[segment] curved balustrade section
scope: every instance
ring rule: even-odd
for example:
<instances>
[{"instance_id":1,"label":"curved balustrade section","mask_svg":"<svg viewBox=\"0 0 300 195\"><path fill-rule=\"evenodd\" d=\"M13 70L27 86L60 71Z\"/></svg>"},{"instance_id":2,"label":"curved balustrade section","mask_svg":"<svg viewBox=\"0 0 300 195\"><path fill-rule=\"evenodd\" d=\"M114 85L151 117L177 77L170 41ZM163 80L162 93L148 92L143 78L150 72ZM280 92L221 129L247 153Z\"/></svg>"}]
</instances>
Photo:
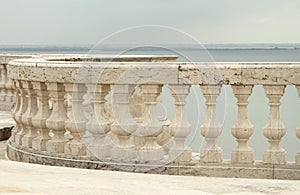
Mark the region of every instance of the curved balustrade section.
<instances>
[{"instance_id":1,"label":"curved balustrade section","mask_svg":"<svg viewBox=\"0 0 300 195\"><path fill-rule=\"evenodd\" d=\"M280 147L280 143L285 134L286 130L280 118L280 100L287 85L295 85L300 95L300 63L195 63L175 62L176 56L145 56L110 58L103 58L94 56L77 58L63 57L55 57L15 60L10 62L8 68L8 75L16 91L16 103L12 115L17 124L9 141L7 150L8 158L12 160L44 164L87 168L157 173L222 176L294 179L300 179L300 151L295 156L295 162L286 162L286 151ZM261 162L254 159L254 151L247 144L253 133L254 125L249 121L247 111L248 99L251 95L254 85L262 85L269 102L269 114L267 123L261 131L269 143L269 148L265 150ZM232 152L232 159L228 161L222 158L222 148L217 145L217 140L223 127L216 117L216 104L223 85L230 85L237 100L237 112L236 121L231 130L233 136L236 140L237 146ZM186 140L191 130L185 111L186 100L192 85L199 85L206 100L206 112L205 119L199 130L207 145L199 153L200 159L192 154L191 148L186 145ZM174 99L175 117L171 122L164 112L160 96L164 86L169 88L171 94ZM300 139L299 127L294 134Z\"/></svg>"},{"instance_id":2,"label":"curved balustrade section","mask_svg":"<svg viewBox=\"0 0 300 195\"><path fill-rule=\"evenodd\" d=\"M18 59L26 58L30 58L33 56L27 55L22 55L4 54L0 54L0 111L11 111L12 107L13 108L15 100L15 92L13 88L11 79L7 76L7 65L11 60Z\"/></svg>"},{"instance_id":3,"label":"curved balustrade section","mask_svg":"<svg viewBox=\"0 0 300 195\"><path fill-rule=\"evenodd\" d=\"M10 114L12 109L14 109L16 98L16 94L13 86L12 80L8 78L7 73L7 65L10 61L16 59L29 58L32 56L26 55L20 55L4 54L0 54L0 108L1 120L3 120L0 124L0 141L9 139L12 133L12 129L15 125L15 124L14 120L10 118Z\"/></svg>"}]
</instances>

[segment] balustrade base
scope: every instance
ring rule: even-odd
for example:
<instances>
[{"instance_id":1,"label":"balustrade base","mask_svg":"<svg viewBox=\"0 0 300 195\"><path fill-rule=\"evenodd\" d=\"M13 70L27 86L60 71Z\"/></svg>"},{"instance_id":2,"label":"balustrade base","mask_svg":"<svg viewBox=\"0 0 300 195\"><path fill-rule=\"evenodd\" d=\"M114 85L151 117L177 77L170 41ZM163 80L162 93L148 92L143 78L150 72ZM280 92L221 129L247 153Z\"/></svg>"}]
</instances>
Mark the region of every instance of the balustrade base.
<instances>
[{"instance_id":1,"label":"balustrade base","mask_svg":"<svg viewBox=\"0 0 300 195\"><path fill-rule=\"evenodd\" d=\"M248 178L277 179L300 180L300 166L289 162L284 165L277 165L265 164L260 161L256 161L252 164L233 164L229 161L224 161L221 163L201 163L198 158L194 156L191 162L184 162L152 164L143 163L143 164L106 161L93 161L89 156L76 157L63 154L51 154L51 156L45 151L37 151L30 149L27 151L17 147L15 144L8 141L7 148L7 157L11 160L39 164L80 168L105 170L133 172L157 174L182 175L204 176L221 177Z\"/></svg>"},{"instance_id":2,"label":"balustrade base","mask_svg":"<svg viewBox=\"0 0 300 195\"><path fill-rule=\"evenodd\" d=\"M87 152L88 156L90 156L94 157L99 160L103 160L108 158L109 156L110 158L111 150L111 146L110 144L104 145L95 144L91 144L87 146Z\"/></svg>"},{"instance_id":3,"label":"balustrade base","mask_svg":"<svg viewBox=\"0 0 300 195\"><path fill-rule=\"evenodd\" d=\"M253 163L254 159L254 152L251 150L233 150L232 155L232 162L235 163Z\"/></svg>"},{"instance_id":4,"label":"balustrade base","mask_svg":"<svg viewBox=\"0 0 300 195\"><path fill-rule=\"evenodd\" d=\"M202 155L201 154L200 162L207 163L218 163L222 162L222 150L218 147L213 147L211 148L205 148L201 151Z\"/></svg>"},{"instance_id":5,"label":"balustrade base","mask_svg":"<svg viewBox=\"0 0 300 195\"><path fill-rule=\"evenodd\" d=\"M160 144L164 150L164 154L167 155L168 155L170 150L174 144L173 140L170 140L170 141L166 143L161 145L162 144Z\"/></svg>"},{"instance_id":6,"label":"balustrade base","mask_svg":"<svg viewBox=\"0 0 300 195\"><path fill-rule=\"evenodd\" d=\"M137 151L138 155L138 162L142 162L140 163L146 162L150 162L152 163L153 161L156 162L162 161L164 158L164 152L163 148L159 147L161 148L153 149L141 149Z\"/></svg>"},{"instance_id":7,"label":"balustrade base","mask_svg":"<svg viewBox=\"0 0 300 195\"><path fill-rule=\"evenodd\" d=\"M25 134L21 133L17 133L15 136L15 143L18 145L22 145L22 139Z\"/></svg>"},{"instance_id":8,"label":"balustrade base","mask_svg":"<svg viewBox=\"0 0 300 195\"><path fill-rule=\"evenodd\" d=\"M25 136L27 135L23 136L22 141L22 147L27 148L32 148L32 140L33 140L35 136Z\"/></svg>"},{"instance_id":9,"label":"balustrade base","mask_svg":"<svg viewBox=\"0 0 300 195\"><path fill-rule=\"evenodd\" d=\"M183 150L181 149L171 149L169 152L169 161L182 162L189 162L192 158L192 150L189 148L187 148Z\"/></svg>"},{"instance_id":10,"label":"balustrade base","mask_svg":"<svg viewBox=\"0 0 300 195\"><path fill-rule=\"evenodd\" d=\"M51 140L47 142L46 145L46 151L47 151L51 153L56 153L61 154L59 153L64 153L64 147L67 141L63 140Z\"/></svg>"},{"instance_id":11,"label":"balustrade base","mask_svg":"<svg viewBox=\"0 0 300 195\"><path fill-rule=\"evenodd\" d=\"M286 154L285 150L281 149L280 151L273 151L268 149L264 152L263 157L263 161L264 163L275 164L285 164L286 162Z\"/></svg>"},{"instance_id":12,"label":"balustrade base","mask_svg":"<svg viewBox=\"0 0 300 195\"><path fill-rule=\"evenodd\" d=\"M40 137L37 137L33 139L32 142L32 148L36 150L43 151L47 150L46 149L46 144L50 139L50 138L48 139Z\"/></svg>"},{"instance_id":13,"label":"balustrade base","mask_svg":"<svg viewBox=\"0 0 300 195\"><path fill-rule=\"evenodd\" d=\"M75 140L73 140L67 143L66 144L64 149L64 153L68 155L77 156L85 156L86 154L86 146L85 144Z\"/></svg>"},{"instance_id":14,"label":"balustrade base","mask_svg":"<svg viewBox=\"0 0 300 195\"><path fill-rule=\"evenodd\" d=\"M137 152L133 149L135 148L124 148L116 146L111 149L111 156L114 161L121 161L128 162L135 161L137 157Z\"/></svg>"}]
</instances>

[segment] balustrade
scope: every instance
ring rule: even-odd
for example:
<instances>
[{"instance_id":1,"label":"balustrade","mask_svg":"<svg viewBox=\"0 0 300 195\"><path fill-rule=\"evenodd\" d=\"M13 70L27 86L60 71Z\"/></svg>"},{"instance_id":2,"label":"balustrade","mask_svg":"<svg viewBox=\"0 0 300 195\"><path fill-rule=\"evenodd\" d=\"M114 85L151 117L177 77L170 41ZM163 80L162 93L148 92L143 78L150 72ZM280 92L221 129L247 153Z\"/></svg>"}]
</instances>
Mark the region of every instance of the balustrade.
<instances>
[{"instance_id":1,"label":"balustrade","mask_svg":"<svg viewBox=\"0 0 300 195\"><path fill-rule=\"evenodd\" d=\"M54 135L46 144L46 150L51 153L58 153L56 154L64 153L65 144L67 143L67 139L64 137L65 131L66 133L65 124L66 119L67 121L66 109L64 104L65 88L63 84L61 83L46 83L48 92L49 92L50 101L52 101L52 111L49 117L46 121L46 125L48 129L51 129Z\"/></svg>"},{"instance_id":2,"label":"balustrade","mask_svg":"<svg viewBox=\"0 0 300 195\"><path fill-rule=\"evenodd\" d=\"M22 81L22 87L25 89L26 93L27 104L27 108L24 114L22 115L21 120L24 125L25 134L24 135L22 138L22 146L28 148L32 148L32 139L36 137L37 136L37 132L35 127L32 124L32 117L36 114L37 110L37 103L36 94L34 90L33 89L32 83L28 81Z\"/></svg>"},{"instance_id":3,"label":"balustrade","mask_svg":"<svg viewBox=\"0 0 300 195\"><path fill-rule=\"evenodd\" d=\"M12 81L8 76L7 68L7 64L12 60L17 59L27 58L31 58L33 56L27 55L18 55L4 54L0 54L0 111L10 111L13 109L14 103L15 102L16 102L15 96L16 98L16 93L13 86L14 85Z\"/></svg>"},{"instance_id":4,"label":"balustrade","mask_svg":"<svg viewBox=\"0 0 300 195\"><path fill-rule=\"evenodd\" d=\"M20 105L18 109L15 114L15 117L14 117L17 124L18 129L16 129L15 141L17 145L22 145L22 139L25 134L26 130L26 127L22 120L23 117L27 109L28 105L28 100L26 97L26 90L23 88L22 83L21 81L17 81L15 87L16 85L17 90L19 91Z\"/></svg>"},{"instance_id":5,"label":"balustrade","mask_svg":"<svg viewBox=\"0 0 300 195\"><path fill-rule=\"evenodd\" d=\"M169 158L172 162L174 160L177 161L190 161L192 158L192 153L191 149L187 146L185 146L185 140L191 130L191 127L185 115L184 108L186 102L186 98L189 93L190 85L169 85L173 97L175 100L174 105L175 103L175 117L169 128L170 128L171 131L175 141L174 146L172 146L169 152Z\"/></svg>"},{"instance_id":6,"label":"balustrade","mask_svg":"<svg viewBox=\"0 0 300 195\"><path fill-rule=\"evenodd\" d=\"M131 136L136 130L137 125L130 116L129 105L129 99L130 95L133 91L135 86L133 85L115 85L113 89L112 104L112 110L114 117L114 122L111 126L111 130L114 135L118 139L115 139L114 145L111 152L111 155L114 160L132 160L136 158L136 152L133 144L131 140Z\"/></svg>"},{"instance_id":7,"label":"balustrade","mask_svg":"<svg viewBox=\"0 0 300 195\"><path fill-rule=\"evenodd\" d=\"M6 86L7 80L6 67L3 65L1 65L0 68L0 90L1 88L0 93L0 100L1 102L5 102L6 98L7 91Z\"/></svg>"},{"instance_id":8,"label":"balustrade","mask_svg":"<svg viewBox=\"0 0 300 195\"><path fill-rule=\"evenodd\" d=\"M281 97L284 93L285 86L282 85L276 86L265 85L264 88L266 94L269 100L270 112L268 121L266 125L263 130L263 134L268 140L270 144L270 147L266 150L264 152L263 158L263 162L267 163L280 164L285 164L286 162L286 155L285 150L279 147L279 142L280 144L281 139L285 134L286 133L286 129L282 122L281 121L280 116L280 112L279 108L280 104L280 99Z\"/></svg>"},{"instance_id":9,"label":"balustrade","mask_svg":"<svg viewBox=\"0 0 300 195\"><path fill-rule=\"evenodd\" d=\"M220 92L221 86L217 85L202 85L201 88L203 94L206 100L206 104L207 108L205 120L203 124L200 129L201 135L206 138L205 139L207 143L207 145L200 153L200 157L201 162L221 162L222 160L222 152L221 148L216 145L216 142L221 132L221 128L222 128L216 116L216 107L217 97L219 96Z\"/></svg>"},{"instance_id":10,"label":"balustrade","mask_svg":"<svg viewBox=\"0 0 300 195\"><path fill-rule=\"evenodd\" d=\"M105 98L108 94L110 90L110 85L103 85L91 84L87 86L88 88L88 92L92 95L92 99L91 103L93 108L92 114L87 123L86 124L86 128L92 135L93 139L91 143L88 143L88 151L89 155L97 157L99 159L104 159L110 156L111 144L109 139L107 135L110 130L111 123L108 119L104 114L105 100Z\"/></svg>"},{"instance_id":11,"label":"balustrade","mask_svg":"<svg viewBox=\"0 0 300 195\"><path fill-rule=\"evenodd\" d=\"M33 88L36 92L37 96L37 110L36 114L32 118L32 124L38 133L38 134L32 141L32 148L36 150L43 151L47 150L46 149L46 144L50 139L49 132L51 131L47 128L46 124L46 121L50 115L51 111L49 107L49 93L48 93L46 84L43 82L33 82Z\"/></svg>"},{"instance_id":12,"label":"balustrade","mask_svg":"<svg viewBox=\"0 0 300 195\"><path fill-rule=\"evenodd\" d=\"M84 142L83 142L81 138L86 130L86 123L87 121L84 115L83 110L83 97L86 91L86 87L84 85L80 84L65 84L65 88L69 98L67 101L67 115L68 119L65 122L65 129L71 132L71 134L72 138L70 142L66 143L65 148L65 154L71 155L74 156L82 156L86 155L86 146Z\"/></svg>"},{"instance_id":13,"label":"balustrade","mask_svg":"<svg viewBox=\"0 0 300 195\"><path fill-rule=\"evenodd\" d=\"M161 94L162 88L161 84L156 85L155 83L150 85L141 85L141 93L145 107L143 113L143 119L142 123L137 126L135 133L138 137L142 137L142 143L135 148L138 152L138 160L141 162L154 161L158 161L163 160L164 156L164 151L163 147L158 144L157 140L157 136L161 134L163 130L163 122L159 120L159 115L157 107L157 102L158 104L157 97Z\"/></svg>"},{"instance_id":14,"label":"balustrade","mask_svg":"<svg viewBox=\"0 0 300 195\"><path fill-rule=\"evenodd\" d=\"M20 109L21 101L21 94L20 90L17 85L17 82L20 82L18 81L13 81L13 86L16 90L16 102L13 110L12 111L12 117L16 123L16 124L12 130L11 132L11 136L10 139L12 142L16 142L16 135L21 129L21 125L18 121L18 117L17 113Z\"/></svg>"},{"instance_id":15,"label":"balustrade","mask_svg":"<svg viewBox=\"0 0 300 195\"><path fill-rule=\"evenodd\" d=\"M300 165L300 149L299 149L296 155L296 164L299 165ZM299 140L300 138L300 124L296 130L296 135ZM298 84L296 87L300 98L300 86Z\"/></svg>"},{"instance_id":16,"label":"balustrade","mask_svg":"<svg viewBox=\"0 0 300 195\"><path fill-rule=\"evenodd\" d=\"M248 147L247 143L251 135L252 135L254 126L249 122L248 117L247 109L248 101L247 101L249 96L251 95L253 86L251 85L237 85L232 87L235 96L237 99L238 110L238 114L237 119L235 124L232 128L232 134L236 139L237 143L238 141L238 145L232 152L232 162L237 163L252 163L254 160L254 154L253 150L249 147Z\"/></svg>"},{"instance_id":17,"label":"balustrade","mask_svg":"<svg viewBox=\"0 0 300 195\"><path fill-rule=\"evenodd\" d=\"M286 152L279 145L285 134L286 130L280 118L280 99L284 94L285 87L293 83L297 88L300 97L300 64L284 65L255 64L217 63L210 69L208 65L199 63L199 70L187 63L173 62L112 62L108 64L94 61L95 66L87 66L86 77L76 80L76 75L86 65L84 61L71 62L60 60L55 64L57 59L13 60L8 67L12 84L16 90L16 103L12 115L16 123L10 143L16 147L24 150L31 148L35 151L42 151L47 155L51 156L59 154L74 158L84 157L100 161L143 163L188 162L195 160L192 156L192 151L185 142L191 130L185 110L186 100L190 92L191 86L198 85L206 101L206 109L205 120L199 129L207 145L200 150L200 163L222 163L222 149L217 145L217 141L222 131L222 126L216 115L217 104L222 85L231 85L235 97L237 101L237 111L236 121L231 130L232 136L236 139L237 145L231 153L231 162L237 164L251 164L255 162L254 151L248 144L254 130L254 125L248 120L248 99L251 95L254 85L262 85L269 102L270 111L267 123L262 130L264 136L269 143L269 148L265 150L262 159L264 164L281 165L286 164ZM169 123L167 118L161 118L160 97L163 85L167 85L174 100L175 110L175 118ZM96 74L98 70L102 74L98 80L90 81L90 73ZM209 75L215 79L204 81L201 77L209 69ZM296 155L295 164L300 165L300 149ZM281 75L276 75L276 79L272 78L274 71L286 71ZM130 73L120 82L119 78L130 69ZM85 109L88 105L91 109L90 113L85 115ZM300 128L296 128L296 135L300 140ZM69 131L72 139L67 139L64 134ZM83 139L84 134L89 134L92 139ZM140 99L136 108L133 99ZM138 95L133 93L138 86L139 91ZM90 97L90 101L84 102L86 97ZM48 136L50 131L54 133L52 137ZM147 75L150 79L145 82ZM109 102L111 107L106 107Z\"/></svg>"}]
</instances>

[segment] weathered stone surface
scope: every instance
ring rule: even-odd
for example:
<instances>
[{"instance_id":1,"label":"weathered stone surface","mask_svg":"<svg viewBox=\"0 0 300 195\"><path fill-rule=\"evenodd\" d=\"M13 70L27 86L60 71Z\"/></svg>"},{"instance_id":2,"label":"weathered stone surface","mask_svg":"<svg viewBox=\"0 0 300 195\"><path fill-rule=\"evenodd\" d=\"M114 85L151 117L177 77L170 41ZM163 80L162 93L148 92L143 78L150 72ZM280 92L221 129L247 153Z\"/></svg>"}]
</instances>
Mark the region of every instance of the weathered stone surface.
<instances>
[{"instance_id":1,"label":"weathered stone surface","mask_svg":"<svg viewBox=\"0 0 300 195\"><path fill-rule=\"evenodd\" d=\"M16 79L46 82L54 82L71 83L76 81L76 83L95 83L110 84L114 83L131 84L133 83L140 84L147 82L162 83L178 83L177 67L176 65L159 62L126 62L128 63L120 62L101 62L93 61L95 62L88 61L88 62L77 60L56 61L36 58L34 59L30 59L16 60L10 63L8 70L11 79Z\"/></svg>"},{"instance_id":2,"label":"weathered stone surface","mask_svg":"<svg viewBox=\"0 0 300 195\"><path fill-rule=\"evenodd\" d=\"M191 62L193 63L182 63L178 64L179 66L179 84L199 84L201 85L206 84L210 84L214 85L219 84L240 84L241 82L242 71L241 66L239 63L195 63Z\"/></svg>"},{"instance_id":3,"label":"weathered stone surface","mask_svg":"<svg viewBox=\"0 0 300 195\"><path fill-rule=\"evenodd\" d=\"M300 80L300 64L298 63L283 63L277 62L279 63L247 63L241 65L242 69L242 84L267 85L284 85L299 84Z\"/></svg>"},{"instance_id":4,"label":"weathered stone surface","mask_svg":"<svg viewBox=\"0 0 300 195\"><path fill-rule=\"evenodd\" d=\"M256 162L253 164L231 164L230 161L225 161L221 163L200 163L197 159L190 162L185 162L170 164L165 163L157 164L147 164L127 163L108 161L91 161L83 157L71 158L67 158L57 154L52 156L44 155L43 152L37 153L27 152L21 149L15 147L8 141L7 150L7 154L10 160L39 164L59 166L82 168L93 169L108 170L145 173L165 174L174 175L183 175L204 176L223 177L246 178L278 179L296 180L300 180L300 173L299 166L292 164L287 164L287 166L275 166L261 163L263 162Z\"/></svg>"}]
</instances>

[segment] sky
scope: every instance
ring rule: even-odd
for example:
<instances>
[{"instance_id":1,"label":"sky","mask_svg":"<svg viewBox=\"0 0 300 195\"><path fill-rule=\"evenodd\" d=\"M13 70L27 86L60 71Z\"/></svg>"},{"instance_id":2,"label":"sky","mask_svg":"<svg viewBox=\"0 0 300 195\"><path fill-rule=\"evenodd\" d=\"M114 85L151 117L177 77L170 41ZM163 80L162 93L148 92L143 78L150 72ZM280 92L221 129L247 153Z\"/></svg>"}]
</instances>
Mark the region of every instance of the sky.
<instances>
[{"instance_id":1,"label":"sky","mask_svg":"<svg viewBox=\"0 0 300 195\"><path fill-rule=\"evenodd\" d=\"M130 42L136 39L151 42L159 41L168 43L181 42L179 43L197 41L203 43L300 43L300 0L180 0L66 0L0 0L0 45L65 45L94 44L104 40L108 42Z\"/></svg>"}]
</instances>

